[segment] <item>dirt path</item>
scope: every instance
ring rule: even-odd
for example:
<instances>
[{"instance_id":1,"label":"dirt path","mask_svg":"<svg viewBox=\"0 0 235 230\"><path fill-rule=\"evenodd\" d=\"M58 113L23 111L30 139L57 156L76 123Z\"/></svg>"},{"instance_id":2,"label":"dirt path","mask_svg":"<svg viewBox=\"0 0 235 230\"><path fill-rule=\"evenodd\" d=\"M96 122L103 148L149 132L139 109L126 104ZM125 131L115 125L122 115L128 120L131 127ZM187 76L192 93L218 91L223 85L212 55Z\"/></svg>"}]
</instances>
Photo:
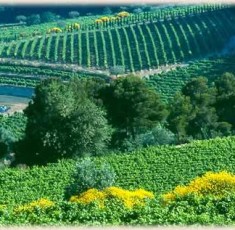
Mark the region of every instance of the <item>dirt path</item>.
<instances>
[{"instance_id":1,"label":"dirt path","mask_svg":"<svg viewBox=\"0 0 235 230\"><path fill-rule=\"evenodd\" d=\"M17 97L14 96L0 95L0 105L5 105L10 107L10 109L5 113L2 114L13 114L15 112L21 112L27 107L28 103L30 100L29 98Z\"/></svg>"}]
</instances>

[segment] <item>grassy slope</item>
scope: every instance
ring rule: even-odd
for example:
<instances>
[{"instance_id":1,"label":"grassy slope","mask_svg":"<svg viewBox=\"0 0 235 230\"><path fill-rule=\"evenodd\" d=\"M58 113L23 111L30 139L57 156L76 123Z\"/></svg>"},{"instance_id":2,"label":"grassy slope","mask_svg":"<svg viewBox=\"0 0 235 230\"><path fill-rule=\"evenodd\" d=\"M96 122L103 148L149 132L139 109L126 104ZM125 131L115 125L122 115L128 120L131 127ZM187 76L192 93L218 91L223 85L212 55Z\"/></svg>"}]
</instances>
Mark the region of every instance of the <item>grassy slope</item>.
<instances>
[{"instance_id":1,"label":"grassy slope","mask_svg":"<svg viewBox=\"0 0 235 230\"><path fill-rule=\"evenodd\" d=\"M180 147L154 147L137 151L130 154L104 156L93 159L99 163L106 161L115 169L117 176L116 185L125 188L144 188L153 191L157 194L167 191L179 184L183 184L188 182L195 177L202 174L207 171L215 171L226 170L235 173L235 137L227 137L229 138L216 139L205 141L199 141ZM23 170L17 169L8 169L0 172L0 204L9 203L23 203L43 197L47 197L55 201L62 200L64 196L65 187L70 183L72 173L76 162L72 160L66 160L57 164L53 164L43 167L34 167L30 169Z\"/></svg>"}]
</instances>

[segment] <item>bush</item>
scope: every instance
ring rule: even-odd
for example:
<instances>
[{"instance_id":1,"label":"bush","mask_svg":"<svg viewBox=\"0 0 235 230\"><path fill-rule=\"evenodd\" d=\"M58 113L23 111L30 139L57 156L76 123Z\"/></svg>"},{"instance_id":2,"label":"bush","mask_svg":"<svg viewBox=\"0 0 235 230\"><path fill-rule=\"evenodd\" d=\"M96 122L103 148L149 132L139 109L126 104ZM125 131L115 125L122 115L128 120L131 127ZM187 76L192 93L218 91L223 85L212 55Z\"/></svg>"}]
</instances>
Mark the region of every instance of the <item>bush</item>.
<instances>
[{"instance_id":1,"label":"bush","mask_svg":"<svg viewBox=\"0 0 235 230\"><path fill-rule=\"evenodd\" d=\"M149 131L145 133L137 135L135 139L131 138L125 138L121 143L117 143L120 147L119 149L122 151L132 151L139 148L151 146L166 145L176 144L176 138L175 134L160 124L159 123L156 127Z\"/></svg>"},{"instance_id":2,"label":"bush","mask_svg":"<svg viewBox=\"0 0 235 230\"><path fill-rule=\"evenodd\" d=\"M173 191L163 195L163 199L168 202L174 200L178 198L182 198L186 197L186 198L191 195L198 196L200 197L207 196L224 197L230 194L234 194L235 190L235 175L233 175L225 171L221 171L223 172L214 173L212 172L208 172L204 175L202 177L198 177L191 181L188 185L184 186L177 186Z\"/></svg>"},{"instance_id":3,"label":"bush","mask_svg":"<svg viewBox=\"0 0 235 230\"><path fill-rule=\"evenodd\" d=\"M176 143L176 139L175 134L161 125L159 124L149 132L139 135L138 139L139 138L141 141L140 141L144 147L150 146L163 145L167 145L174 144Z\"/></svg>"},{"instance_id":4,"label":"bush","mask_svg":"<svg viewBox=\"0 0 235 230\"><path fill-rule=\"evenodd\" d=\"M131 209L135 206L144 206L145 204L145 200L148 199L153 199L154 197L153 193L147 191L143 189L139 189L134 191L125 190L117 187L108 187L100 191L96 189L90 189L78 196L72 196L70 199L71 202L76 202L80 203L87 204L94 202L98 202L98 203L100 207L104 207L105 205L105 201L109 199L110 199L115 202L115 200L119 201L120 202L126 207Z\"/></svg>"},{"instance_id":5,"label":"bush","mask_svg":"<svg viewBox=\"0 0 235 230\"><path fill-rule=\"evenodd\" d=\"M72 183L67 189L66 194L67 198L73 195L79 194L89 189L93 188L98 189L102 189L110 186L114 184L115 180L115 173L111 167L106 163L104 163L99 166L98 166L93 162L92 162L90 158L86 158L77 164L75 172L73 176Z\"/></svg>"}]
</instances>

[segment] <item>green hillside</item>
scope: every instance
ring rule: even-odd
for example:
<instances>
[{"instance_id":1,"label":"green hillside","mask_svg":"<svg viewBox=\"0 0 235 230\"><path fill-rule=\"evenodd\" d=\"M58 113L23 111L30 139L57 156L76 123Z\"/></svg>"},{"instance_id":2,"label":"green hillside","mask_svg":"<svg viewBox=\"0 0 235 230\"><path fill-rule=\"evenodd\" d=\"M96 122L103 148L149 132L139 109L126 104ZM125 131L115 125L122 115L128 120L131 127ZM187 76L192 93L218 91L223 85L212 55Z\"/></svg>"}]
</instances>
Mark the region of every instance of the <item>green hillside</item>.
<instances>
[{"instance_id":1,"label":"green hillside","mask_svg":"<svg viewBox=\"0 0 235 230\"><path fill-rule=\"evenodd\" d=\"M195 61L191 62L186 66L181 67L177 67L176 69L169 71L163 71L162 73L156 74L149 76L147 80L148 84L156 89L161 95L164 100L168 101L173 98L176 92L179 92L184 85L193 78L196 78L202 76L208 78L209 83L213 82L217 78L226 72L229 72L235 74L235 56L230 56L228 57L224 57L205 59Z\"/></svg>"},{"instance_id":2,"label":"green hillside","mask_svg":"<svg viewBox=\"0 0 235 230\"><path fill-rule=\"evenodd\" d=\"M173 146L153 147L126 154L118 155L112 154L107 156L92 158L98 164L105 162L110 164L115 171L117 176L115 185L121 187L130 189L143 188L153 192L157 195L170 190L180 184L186 184L195 177L203 174L208 171L219 171L226 170L235 174L235 150L235 137L229 137L227 138L217 138L212 140L202 141L198 141L182 146ZM73 160L66 160L59 163L41 167L33 167L29 169L7 169L0 172L0 204L26 203L43 197L47 197L55 201L61 201L64 197L65 189L71 182L71 178L76 162Z\"/></svg>"},{"instance_id":3,"label":"green hillside","mask_svg":"<svg viewBox=\"0 0 235 230\"><path fill-rule=\"evenodd\" d=\"M221 8L212 11L196 12L182 16L177 14L173 17L154 20L149 16L149 20L145 20L141 22L132 23L131 19L125 19L121 25L107 26L73 32L59 33L55 35L44 35L25 40L20 40L8 43L1 47L0 53L2 57L21 59L36 60L42 62L74 64L88 68L107 69L113 66L124 66L127 72L131 72L144 69L157 68L163 65L183 62L213 54L217 52L221 52L225 45L235 33L235 16L232 8L219 9Z\"/></svg>"}]
</instances>

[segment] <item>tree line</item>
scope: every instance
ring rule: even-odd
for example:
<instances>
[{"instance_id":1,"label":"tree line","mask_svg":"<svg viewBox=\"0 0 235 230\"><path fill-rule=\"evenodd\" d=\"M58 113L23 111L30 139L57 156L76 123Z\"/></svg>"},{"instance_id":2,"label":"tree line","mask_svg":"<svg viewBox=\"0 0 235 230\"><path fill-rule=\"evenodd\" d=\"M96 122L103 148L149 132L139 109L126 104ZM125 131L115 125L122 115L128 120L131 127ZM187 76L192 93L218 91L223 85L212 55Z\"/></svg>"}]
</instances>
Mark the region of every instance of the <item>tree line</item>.
<instances>
[{"instance_id":1,"label":"tree line","mask_svg":"<svg viewBox=\"0 0 235 230\"><path fill-rule=\"evenodd\" d=\"M49 78L35 88L35 95L24 112L27 118L26 128L24 137L14 144L13 148L16 154L16 163L37 164L45 164L49 162L55 162L61 158L77 157L87 155L97 156L114 151L122 152L152 145L171 144L180 144L188 142L194 139L204 139L232 135L235 129L235 119L233 115L235 111L235 75L226 73L211 83L204 77L198 77L189 82L177 93L172 101L168 103L163 102L159 94L152 88L148 86L145 80L135 76L121 77L107 84L104 80L93 78L81 79L75 78L66 83L59 79Z\"/></svg>"}]
</instances>

